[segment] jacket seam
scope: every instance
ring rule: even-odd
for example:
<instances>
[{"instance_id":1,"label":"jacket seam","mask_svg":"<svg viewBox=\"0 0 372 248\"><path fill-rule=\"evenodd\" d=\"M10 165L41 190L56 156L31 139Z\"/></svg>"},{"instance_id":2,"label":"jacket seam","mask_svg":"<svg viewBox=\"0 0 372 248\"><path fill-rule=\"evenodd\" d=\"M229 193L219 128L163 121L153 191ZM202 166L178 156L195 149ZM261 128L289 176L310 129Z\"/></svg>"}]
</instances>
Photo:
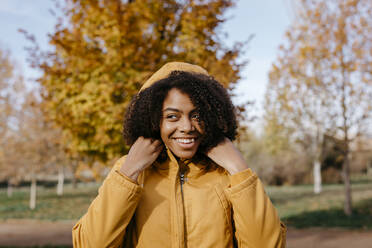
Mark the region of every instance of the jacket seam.
<instances>
[{"instance_id":1,"label":"jacket seam","mask_svg":"<svg viewBox=\"0 0 372 248\"><path fill-rule=\"evenodd\" d=\"M232 223L230 218L232 217L228 215L228 209L229 205L227 202L228 206L224 206L226 205L221 198L220 194L217 189L218 186L215 186L214 188L218 198L224 210L225 217L227 221L227 223L229 227L230 228L228 228L233 238L233 236ZM223 192L221 189L221 194L223 194Z\"/></svg>"},{"instance_id":2,"label":"jacket seam","mask_svg":"<svg viewBox=\"0 0 372 248\"><path fill-rule=\"evenodd\" d=\"M112 176L111 178L114 180L111 180L107 181L112 184L114 182L124 187L129 190L131 195L140 193L142 189L141 188L139 185L135 184L127 179L123 176L116 170Z\"/></svg>"},{"instance_id":3,"label":"jacket seam","mask_svg":"<svg viewBox=\"0 0 372 248\"><path fill-rule=\"evenodd\" d=\"M257 180L257 175L254 174L239 184L229 188L225 189L225 190L228 194L233 195L243 191L248 190L256 186Z\"/></svg>"}]
</instances>

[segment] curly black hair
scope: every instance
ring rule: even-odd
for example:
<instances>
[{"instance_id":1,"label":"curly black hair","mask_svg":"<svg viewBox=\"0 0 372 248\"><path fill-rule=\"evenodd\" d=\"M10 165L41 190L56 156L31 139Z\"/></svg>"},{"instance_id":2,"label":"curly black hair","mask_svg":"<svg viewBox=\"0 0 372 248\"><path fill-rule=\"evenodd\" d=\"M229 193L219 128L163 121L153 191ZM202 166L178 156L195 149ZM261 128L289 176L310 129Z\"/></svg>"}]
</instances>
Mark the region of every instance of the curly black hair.
<instances>
[{"instance_id":1,"label":"curly black hair","mask_svg":"<svg viewBox=\"0 0 372 248\"><path fill-rule=\"evenodd\" d=\"M181 71L173 71L169 76L156 82L151 87L147 88L135 95L130 104L125 115L123 135L128 145L132 145L136 141L138 137L142 136L146 138L161 139L160 134L160 125L162 114L163 103L170 90L175 88L188 95L191 101L198 111L204 131L204 135L202 140L198 149L198 154L203 154L223 141L225 137L234 140L237 133L237 123L233 104L225 88L212 77L206 75Z\"/></svg>"}]
</instances>

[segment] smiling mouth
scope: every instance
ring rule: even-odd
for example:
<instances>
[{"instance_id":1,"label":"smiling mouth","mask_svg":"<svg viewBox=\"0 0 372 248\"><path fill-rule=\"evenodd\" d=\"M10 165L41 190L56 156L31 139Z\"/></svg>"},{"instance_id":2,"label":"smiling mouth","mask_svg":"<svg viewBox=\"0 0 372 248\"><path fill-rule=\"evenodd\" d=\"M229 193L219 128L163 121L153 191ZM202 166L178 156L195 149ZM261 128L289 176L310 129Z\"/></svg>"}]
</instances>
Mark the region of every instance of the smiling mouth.
<instances>
[{"instance_id":1,"label":"smiling mouth","mask_svg":"<svg viewBox=\"0 0 372 248\"><path fill-rule=\"evenodd\" d=\"M191 144L195 142L196 138L175 138L175 139L178 143L185 144Z\"/></svg>"}]
</instances>

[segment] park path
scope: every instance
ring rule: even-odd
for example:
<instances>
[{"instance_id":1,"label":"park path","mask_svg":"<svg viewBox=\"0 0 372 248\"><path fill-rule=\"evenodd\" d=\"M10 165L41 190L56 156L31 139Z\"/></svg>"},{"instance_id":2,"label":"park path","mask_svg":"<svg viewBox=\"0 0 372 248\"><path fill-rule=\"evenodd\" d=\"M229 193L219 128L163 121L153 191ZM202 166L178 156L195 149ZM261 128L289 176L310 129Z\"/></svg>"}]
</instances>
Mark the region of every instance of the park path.
<instances>
[{"instance_id":1,"label":"park path","mask_svg":"<svg viewBox=\"0 0 372 248\"><path fill-rule=\"evenodd\" d=\"M25 220L9 220L0 222L0 246L11 246L15 247L20 246L65 245L71 245L71 230L74 222L70 221L60 221L56 222L32 220ZM336 229L323 229L319 228L301 229L294 229L290 228L287 233L287 248L340 248L344 247L359 248L372 248L372 231L355 231Z\"/></svg>"}]
</instances>

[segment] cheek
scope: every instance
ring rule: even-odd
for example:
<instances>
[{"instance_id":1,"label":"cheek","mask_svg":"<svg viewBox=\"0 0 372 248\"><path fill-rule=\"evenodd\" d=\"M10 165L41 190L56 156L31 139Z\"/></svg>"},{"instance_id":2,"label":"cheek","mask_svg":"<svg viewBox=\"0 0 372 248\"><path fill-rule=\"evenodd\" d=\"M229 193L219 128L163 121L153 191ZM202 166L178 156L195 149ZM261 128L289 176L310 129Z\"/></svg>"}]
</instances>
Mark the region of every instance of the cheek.
<instances>
[{"instance_id":1,"label":"cheek","mask_svg":"<svg viewBox=\"0 0 372 248\"><path fill-rule=\"evenodd\" d=\"M163 140L164 142L164 139L167 139L169 135L173 132L174 128L172 124L173 123L166 122L162 122L160 126L160 131L161 137Z\"/></svg>"}]
</instances>

